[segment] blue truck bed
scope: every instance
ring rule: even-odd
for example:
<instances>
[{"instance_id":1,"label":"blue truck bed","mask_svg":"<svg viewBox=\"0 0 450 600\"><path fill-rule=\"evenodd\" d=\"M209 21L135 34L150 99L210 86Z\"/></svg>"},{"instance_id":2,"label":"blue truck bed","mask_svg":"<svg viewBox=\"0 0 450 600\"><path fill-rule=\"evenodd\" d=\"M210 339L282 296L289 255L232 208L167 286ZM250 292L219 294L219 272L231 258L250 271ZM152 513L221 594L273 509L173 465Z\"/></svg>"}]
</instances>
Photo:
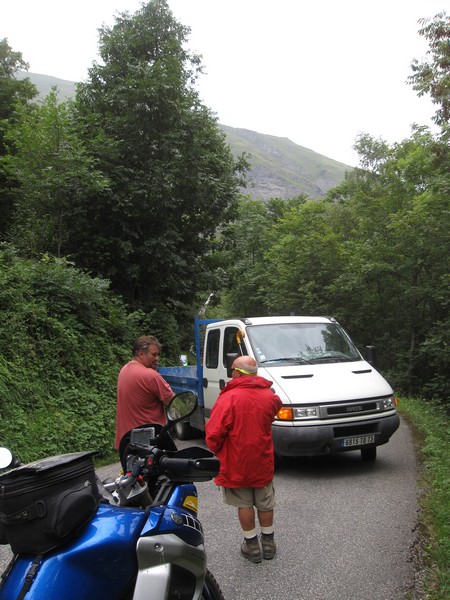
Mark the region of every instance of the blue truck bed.
<instances>
[{"instance_id":1,"label":"blue truck bed","mask_svg":"<svg viewBox=\"0 0 450 600\"><path fill-rule=\"evenodd\" d=\"M196 364L191 366L167 367L159 367L158 371L169 384L175 393L179 393L185 391L193 391L199 395L199 403L200 401L200 397L199 388L201 387L197 373L197 368Z\"/></svg>"}]
</instances>

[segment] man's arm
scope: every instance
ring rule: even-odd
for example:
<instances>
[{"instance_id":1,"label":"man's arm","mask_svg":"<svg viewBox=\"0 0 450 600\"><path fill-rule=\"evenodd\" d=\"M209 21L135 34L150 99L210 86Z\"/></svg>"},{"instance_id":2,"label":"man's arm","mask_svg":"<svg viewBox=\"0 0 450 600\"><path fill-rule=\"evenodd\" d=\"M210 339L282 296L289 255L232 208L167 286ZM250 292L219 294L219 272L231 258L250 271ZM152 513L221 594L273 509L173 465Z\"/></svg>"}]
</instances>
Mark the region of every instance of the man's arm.
<instances>
[{"instance_id":1,"label":"man's arm","mask_svg":"<svg viewBox=\"0 0 450 600\"><path fill-rule=\"evenodd\" d=\"M151 389L154 395L166 406L168 405L175 395L169 384L166 381L157 371L152 378L151 383Z\"/></svg>"}]
</instances>

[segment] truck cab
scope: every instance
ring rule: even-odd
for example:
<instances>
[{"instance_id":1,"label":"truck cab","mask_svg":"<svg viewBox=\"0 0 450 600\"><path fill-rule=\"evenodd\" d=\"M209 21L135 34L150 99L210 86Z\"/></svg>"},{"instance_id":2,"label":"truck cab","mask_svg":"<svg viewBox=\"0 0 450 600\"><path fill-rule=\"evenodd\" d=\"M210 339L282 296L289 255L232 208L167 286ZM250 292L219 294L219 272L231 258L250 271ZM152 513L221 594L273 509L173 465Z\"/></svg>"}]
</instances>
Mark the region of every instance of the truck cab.
<instances>
[{"instance_id":1,"label":"truck cab","mask_svg":"<svg viewBox=\"0 0 450 600\"><path fill-rule=\"evenodd\" d=\"M205 419L207 418L221 390L230 379L229 364L234 355L251 355L257 362L259 375L271 381L273 390L281 397L283 405L273 424L273 440L277 456L311 456L360 449L363 461L376 460L376 446L386 443L399 426L399 418L396 411L396 400L392 388L376 369L364 359L348 335L334 318L290 316L286 317L261 317L210 322L206 327L202 361L202 389Z\"/></svg>"}]
</instances>

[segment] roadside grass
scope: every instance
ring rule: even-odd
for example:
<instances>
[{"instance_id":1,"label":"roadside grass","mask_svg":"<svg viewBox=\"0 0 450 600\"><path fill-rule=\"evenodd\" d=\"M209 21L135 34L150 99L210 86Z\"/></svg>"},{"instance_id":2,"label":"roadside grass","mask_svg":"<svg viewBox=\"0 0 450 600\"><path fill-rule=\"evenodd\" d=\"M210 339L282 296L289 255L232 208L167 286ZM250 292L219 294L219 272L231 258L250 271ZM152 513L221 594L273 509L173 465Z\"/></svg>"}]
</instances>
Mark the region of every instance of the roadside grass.
<instances>
[{"instance_id":1,"label":"roadside grass","mask_svg":"<svg viewBox=\"0 0 450 600\"><path fill-rule=\"evenodd\" d=\"M417 550L417 567L419 574L419 587L426 600L448 600L450 596L450 463L449 440L449 417L444 407L436 402L413 398L400 398L398 407L400 412L408 421L412 427L418 452L420 497L419 534L419 542Z\"/></svg>"},{"instance_id":2,"label":"roadside grass","mask_svg":"<svg viewBox=\"0 0 450 600\"><path fill-rule=\"evenodd\" d=\"M109 465L120 462L119 461L119 455L117 451L111 450L111 452L107 454L107 455L100 458L98 458L94 457L95 467L109 466Z\"/></svg>"}]
</instances>

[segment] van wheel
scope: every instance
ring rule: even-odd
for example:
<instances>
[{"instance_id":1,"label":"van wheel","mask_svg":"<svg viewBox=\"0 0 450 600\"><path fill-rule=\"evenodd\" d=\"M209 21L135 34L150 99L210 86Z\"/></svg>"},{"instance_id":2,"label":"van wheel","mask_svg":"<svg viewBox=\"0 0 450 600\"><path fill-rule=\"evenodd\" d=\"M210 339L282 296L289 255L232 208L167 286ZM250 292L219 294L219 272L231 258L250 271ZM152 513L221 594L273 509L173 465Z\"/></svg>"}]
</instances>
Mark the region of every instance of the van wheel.
<instances>
[{"instance_id":1,"label":"van wheel","mask_svg":"<svg viewBox=\"0 0 450 600\"><path fill-rule=\"evenodd\" d=\"M193 438L193 429L191 426L190 422L186 421L182 421L177 423L176 423L174 428L176 436L179 440L188 440Z\"/></svg>"},{"instance_id":2,"label":"van wheel","mask_svg":"<svg viewBox=\"0 0 450 600\"><path fill-rule=\"evenodd\" d=\"M374 447L365 448L361 449L361 457L363 462L367 462L376 461L377 449L374 445Z\"/></svg>"}]
</instances>

